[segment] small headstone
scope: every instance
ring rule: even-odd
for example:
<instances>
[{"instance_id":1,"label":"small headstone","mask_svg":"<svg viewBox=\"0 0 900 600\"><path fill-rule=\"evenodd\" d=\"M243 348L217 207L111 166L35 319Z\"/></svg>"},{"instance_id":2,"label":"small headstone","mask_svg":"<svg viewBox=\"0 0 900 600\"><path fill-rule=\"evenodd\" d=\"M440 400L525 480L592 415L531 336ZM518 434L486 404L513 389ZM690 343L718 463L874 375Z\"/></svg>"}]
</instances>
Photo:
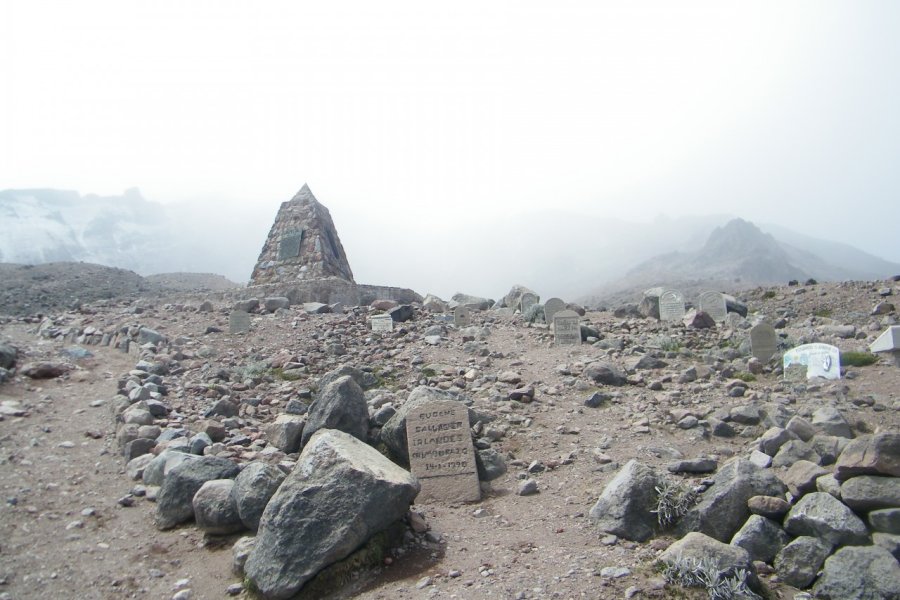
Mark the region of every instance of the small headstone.
<instances>
[{"instance_id":1,"label":"small headstone","mask_svg":"<svg viewBox=\"0 0 900 600\"><path fill-rule=\"evenodd\" d=\"M469 308L463 305L459 305L454 310L454 324L458 327L468 327L471 323L471 316Z\"/></svg>"},{"instance_id":2,"label":"small headstone","mask_svg":"<svg viewBox=\"0 0 900 600\"><path fill-rule=\"evenodd\" d=\"M535 294L527 292L522 294L519 307L522 314L524 314L535 304L539 303L539 297Z\"/></svg>"},{"instance_id":3,"label":"small headstone","mask_svg":"<svg viewBox=\"0 0 900 600\"><path fill-rule=\"evenodd\" d=\"M770 360L777 350L777 334L773 326L766 322L761 322L755 326L750 330L751 354L756 358L764 363Z\"/></svg>"},{"instance_id":4,"label":"small headstone","mask_svg":"<svg viewBox=\"0 0 900 600\"><path fill-rule=\"evenodd\" d=\"M893 357L895 365L900 366L900 326L889 326L870 346L870 351L876 353L886 353Z\"/></svg>"},{"instance_id":5,"label":"small headstone","mask_svg":"<svg viewBox=\"0 0 900 600\"><path fill-rule=\"evenodd\" d=\"M681 321L685 315L685 307L684 298L680 291L668 289L662 292L659 297L659 307L660 321L674 322Z\"/></svg>"},{"instance_id":6,"label":"small headstone","mask_svg":"<svg viewBox=\"0 0 900 600\"><path fill-rule=\"evenodd\" d=\"M703 291L699 297L699 307L701 311L705 312L711 316L716 323L721 322L725 320L727 313L726 299L722 293L715 291Z\"/></svg>"},{"instance_id":7,"label":"small headstone","mask_svg":"<svg viewBox=\"0 0 900 600\"><path fill-rule=\"evenodd\" d=\"M301 243L304 231L300 230L285 233L279 242L277 260L282 261L297 257L300 253Z\"/></svg>"},{"instance_id":8,"label":"small headstone","mask_svg":"<svg viewBox=\"0 0 900 600\"><path fill-rule=\"evenodd\" d=\"M806 378L821 377L827 379L840 379L840 352L838 348L827 344L815 343L798 346L785 353L783 359L783 366L787 379L789 370L796 371L799 364L806 367Z\"/></svg>"},{"instance_id":9,"label":"small headstone","mask_svg":"<svg viewBox=\"0 0 900 600\"><path fill-rule=\"evenodd\" d=\"M563 310L555 313L553 320L555 346L577 345L581 345L581 337L580 318L578 314L570 310Z\"/></svg>"},{"instance_id":10,"label":"small headstone","mask_svg":"<svg viewBox=\"0 0 900 600\"><path fill-rule=\"evenodd\" d=\"M419 480L422 488L417 500L430 500L444 502L459 502L476 501L480 499L480 489L466 405L454 400L442 400L422 404L408 413L406 424L411 471Z\"/></svg>"},{"instance_id":11,"label":"small headstone","mask_svg":"<svg viewBox=\"0 0 900 600\"><path fill-rule=\"evenodd\" d=\"M544 305L545 323L552 324L554 316L559 311L565 310L566 306L565 302L559 298L554 297L547 300Z\"/></svg>"},{"instance_id":12,"label":"small headstone","mask_svg":"<svg viewBox=\"0 0 900 600\"><path fill-rule=\"evenodd\" d=\"M382 314L370 317L371 330L374 332L388 332L393 331L393 319L390 314Z\"/></svg>"},{"instance_id":13,"label":"small headstone","mask_svg":"<svg viewBox=\"0 0 900 600\"><path fill-rule=\"evenodd\" d=\"M229 333L234 334L245 333L249 331L251 321L249 313L242 311L234 311L230 314L229 321Z\"/></svg>"}]
</instances>

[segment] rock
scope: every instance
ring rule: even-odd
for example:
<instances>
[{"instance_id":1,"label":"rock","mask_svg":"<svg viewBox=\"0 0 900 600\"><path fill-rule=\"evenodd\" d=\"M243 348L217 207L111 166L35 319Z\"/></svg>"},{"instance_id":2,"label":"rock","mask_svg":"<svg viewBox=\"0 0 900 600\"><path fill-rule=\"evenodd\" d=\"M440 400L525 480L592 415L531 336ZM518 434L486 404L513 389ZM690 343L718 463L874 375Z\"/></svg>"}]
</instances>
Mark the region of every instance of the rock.
<instances>
[{"instance_id":1,"label":"rock","mask_svg":"<svg viewBox=\"0 0 900 600\"><path fill-rule=\"evenodd\" d=\"M590 364L582 373L589 379L595 383L614 386L621 386L626 384L627 380L624 373L610 363L601 361Z\"/></svg>"},{"instance_id":2,"label":"rock","mask_svg":"<svg viewBox=\"0 0 900 600\"><path fill-rule=\"evenodd\" d=\"M676 461L672 462L667 465L667 471L674 473L691 473L698 474L711 473L715 471L719 462L715 459L707 457L699 457L699 458Z\"/></svg>"},{"instance_id":3,"label":"rock","mask_svg":"<svg viewBox=\"0 0 900 600\"><path fill-rule=\"evenodd\" d=\"M161 486L164 480L165 475L173 468L178 465L189 460L197 460L197 456L174 450L167 450L162 452L150 461L150 463L145 467L142 479L143 483L149 486Z\"/></svg>"},{"instance_id":4,"label":"rock","mask_svg":"<svg viewBox=\"0 0 900 600\"><path fill-rule=\"evenodd\" d=\"M747 405L733 407L729 414L732 421L744 425L756 425L760 423L761 419L760 409L757 406Z\"/></svg>"},{"instance_id":5,"label":"rock","mask_svg":"<svg viewBox=\"0 0 900 600\"><path fill-rule=\"evenodd\" d=\"M828 473L826 470L812 462L804 460L801 460L794 463L782 477L782 479L793 496L799 497L805 494L816 490L816 482L817 478Z\"/></svg>"},{"instance_id":6,"label":"rock","mask_svg":"<svg viewBox=\"0 0 900 600\"><path fill-rule=\"evenodd\" d=\"M235 403L228 399L222 398L217 401L209 408L205 412L203 416L207 418L215 416L227 417L234 417L238 416L239 410L239 406Z\"/></svg>"},{"instance_id":7,"label":"rock","mask_svg":"<svg viewBox=\"0 0 900 600\"><path fill-rule=\"evenodd\" d=\"M301 447L306 445L316 431L320 429L332 429L342 431L351 435L364 442L368 435L368 411L363 390L351 376L344 376L330 383L320 391L317 398L310 407L308 417L301 438Z\"/></svg>"},{"instance_id":8,"label":"rock","mask_svg":"<svg viewBox=\"0 0 900 600\"><path fill-rule=\"evenodd\" d=\"M812 418L812 425L828 435L836 436L846 438L852 438L853 436L850 426L839 411L835 408L830 406L824 406L815 411Z\"/></svg>"},{"instance_id":9,"label":"rock","mask_svg":"<svg viewBox=\"0 0 900 600\"><path fill-rule=\"evenodd\" d=\"M155 345L163 344L167 342L167 338L163 335L155 330L145 327L141 327L138 333L138 340L141 345L149 343Z\"/></svg>"},{"instance_id":10,"label":"rock","mask_svg":"<svg viewBox=\"0 0 900 600\"><path fill-rule=\"evenodd\" d=\"M721 541L729 541L750 515L748 500L754 496L783 496L787 488L771 471L760 468L745 459L734 459L721 467L713 479L713 485L702 494L700 502L688 511L680 520L676 527L676 531L680 536L691 531L699 531Z\"/></svg>"},{"instance_id":11,"label":"rock","mask_svg":"<svg viewBox=\"0 0 900 600\"><path fill-rule=\"evenodd\" d=\"M232 493L235 483L233 479L219 479L205 482L195 494L192 502L195 519L198 527L207 534L216 535L225 535L241 531L244 526L238 514L237 507Z\"/></svg>"},{"instance_id":12,"label":"rock","mask_svg":"<svg viewBox=\"0 0 900 600\"><path fill-rule=\"evenodd\" d=\"M286 414L281 414L269 425L265 429L267 439L271 445L288 454L299 451L301 445L301 438L306 420L306 416L301 416Z\"/></svg>"},{"instance_id":13,"label":"rock","mask_svg":"<svg viewBox=\"0 0 900 600\"><path fill-rule=\"evenodd\" d=\"M825 560L831 552L832 546L815 537L807 536L799 536L783 547L775 558L773 565L780 579L789 585L802 589L811 584Z\"/></svg>"},{"instance_id":14,"label":"rock","mask_svg":"<svg viewBox=\"0 0 900 600\"><path fill-rule=\"evenodd\" d=\"M333 311L332 310L331 307L327 304L319 302L306 302L302 304L302 309L304 313L311 314L327 314Z\"/></svg>"},{"instance_id":15,"label":"rock","mask_svg":"<svg viewBox=\"0 0 900 600\"><path fill-rule=\"evenodd\" d=\"M203 484L210 480L234 478L238 472L238 466L226 459L207 456L183 462L170 470L165 476L157 500L156 525L159 530L169 529L194 517L192 499Z\"/></svg>"},{"instance_id":16,"label":"rock","mask_svg":"<svg viewBox=\"0 0 900 600\"><path fill-rule=\"evenodd\" d=\"M370 538L404 516L418 493L419 484L415 477L351 435L336 430L320 429L309 441L292 471L270 501L262 517L255 545L245 565L246 576L264 598L288 598L296 594L308 580L323 568L346 557Z\"/></svg>"},{"instance_id":17,"label":"rock","mask_svg":"<svg viewBox=\"0 0 900 600\"><path fill-rule=\"evenodd\" d=\"M820 458L815 452L810 445L800 439L787 441L780 449L772 461L772 467L778 467L789 466L801 460L808 461L817 464L820 462Z\"/></svg>"},{"instance_id":18,"label":"rock","mask_svg":"<svg viewBox=\"0 0 900 600\"><path fill-rule=\"evenodd\" d=\"M789 430L778 427L772 427L766 431L760 439L758 447L760 451L770 456L774 457L782 446L789 441L798 437Z\"/></svg>"},{"instance_id":19,"label":"rock","mask_svg":"<svg viewBox=\"0 0 900 600\"><path fill-rule=\"evenodd\" d=\"M443 313L447 312L447 306L445 302L438 297L428 293L424 299L422 305L425 310L434 313Z\"/></svg>"},{"instance_id":20,"label":"rock","mask_svg":"<svg viewBox=\"0 0 900 600\"><path fill-rule=\"evenodd\" d=\"M813 587L814 597L826 600L883 600L900 598L900 566L895 558L887 551L879 547L850 547L842 548L826 560L822 573Z\"/></svg>"},{"instance_id":21,"label":"rock","mask_svg":"<svg viewBox=\"0 0 900 600\"><path fill-rule=\"evenodd\" d=\"M829 465L834 464L850 440L843 437L819 434L810 439L809 443L812 448L820 458L820 464L825 465Z\"/></svg>"},{"instance_id":22,"label":"rock","mask_svg":"<svg viewBox=\"0 0 900 600\"><path fill-rule=\"evenodd\" d=\"M893 555L896 559L900 560L900 535L878 532L872 533L873 545L883 548Z\"/></svg>"},{"instance_id":23,"label":"rock","mask_svg":"<svg viewBox=\"0 0 900 600\"><path fill-rule=\"evenodd\" d=\"M749 461L755 465L760 468L767 468L771 466L772 462L772 457L765 453L761 452L758 450L753 450L749 457Z\"/></svg>"},{"instance_id":24,"label":"rock","mask_svg":"<svg viewBox=\"0 0 900 600\"><path fill-rule=\"evenodd\" d=\"M256 536L244 536L237 540L232 549L232 572L239 577L243 578L244 574L244 567L248 558L256 543Z\"/></svg>"},{"instance_id":25,"label":"rock","mask_svg":"<svg viewBox=\"0 0 900 600\"><path fill-rule=\"evenodd\" d=\"M238 514L241 521L247 528L254 532L258 529L260 520L266 506L286 477L280 468L261 462L251 462L237 475L232 493Z\"/></svg>"},{"instance_id":26,"label":"rock","mask_svg":"<svg viewBox=\"0 0 900 600\"><path fill-rule=\"evenodd\" d=\"M659 475L651 468L632 459L622 467L616 475L606 486L590 512L590 517L600 530L634 541L643 542L653 537L657 527L657 515L653 512L657 506L658 493L655 488L661 483Z\"/></svg>"},{"instance_id":27,"label":"rock","mask_svg":"<svg viewBox=\"0 0 900 600\"><path fill-rule=\"evenodd\" d=\"M845 505L829 494L821 492L815 492L806 495L791 509L785 519L785 529L794 536L807 535L817 537L832 545L857 545L869 543L868 532L863 522Z\"/></svg>"},{"instance_id":28,"label":"rock","mask_svg":"<svg viewBox=\"0 0 900 600\"><path fill-rule=\"evenodd\" d=\"M414 314L413 306L406 304L395 307L388 312L394 322L406 322L413 318Z\"/></svg>"},{"instance_id":29,"label":"rock","mask_svg":"<svg viewBox=\"0 0 900 600\"><path fill-rule=\"evenodd\" d=\"M123 451L123 454L126 460L129 461L141 456L147 455L152 452L156 445L155 440L144 438L138 438L125 444Z\"/></svg>"},{"instance_id":30,"label":"rock","mask_svg":"<svg viewBox=\"0 0 900 600\"><path fill-rule=\"evenodd\" d=\"M480 449L476 451L475 456L479 480L485 482L492 481L499 478L507 472L507 464L501 453L491 448L486 449Z\"/></svg>"},{"instance_id":31,"label":"rock","mask_svg":"<svg viewBox=\"0 0 900 600\"><path fill-rule=\"evenodd\" d=\"M493 303L493 301L489 299L460 293L457 293L452 296L451 300L457 304L473 310L487 310Z\"/></svg>"},{"instance_id":32,"label":"rock","mask_svg":"<svg viewBox=\"0 0 900 600\"><path fill-rule=\"evenodd\" d=\"M522 496L527 496L534 495L539 493L539 488L538 483L535 479L529 478L520 482L517 488L517 495Z\"/></svg>"},{"instance_id":33,"label":"rock","mask_svg":"<svg viewBox=\"0 0 900 600\"><path fill-rule=\"evenodd\" d=\"M156 458L153 454L144 454L132 459L126 464L126 474L129 479L136 481L142 479L145 468L149 465L152 460Z\"/></svg>"},{"instance_id":34,"label":"rock","mask_svg":"<svg viewBox=\"0 0 900 600\"><path fill-rule=\"evenodd\" d=\"M809 421L799 416L794 416L787 422L786 429L803 441L807 442L813 438L816 434L816 430Z\"/></svg>"},{"instance_id":35,"label":"rock","mask_svg":"<svg viewBox=\"0 0 900 600\"><path fill-rule=\"evenodd\" d=\"M879 475L900 476L900 432L889 432L870 436L862 436L851 441L842 452L835 466L834 475L839 482L860 475Z\"/></svg>"},{"instance_id":36,"label":"rock","mask_svg":"<svg viewBox=\"0 0 900 600\"><path fill-rule=\"evenodd\" d=\"M714 328L716 325L715 321L708 313L694 309L690 309L685 315L683 319L683 324L687 327L694 329L707 329Z\"/></svg>"},{"instance_id":37,"label":"rock","mask_svg":"<svg viewBox=\"0 0 900 600\"><path fill-rule=\"evenodd\" d=\"M839 500L841 499L840 488L840 482L833 478L833 474L827 474L816 479L816 491L828 493Z\"/></svg>"},{"instance_id":38,"label":"rock","mask_svg":"<svg viewBox=\"0 0 900 600\"><path fill-rule=\"evenodd\" d=\"M872 510L868 515L868 520L873 530L884 533L893 534L900 534L900 508L886 508L888 509Z\"/></svg>"},{"instance_id":39,"label":"rock","mask_svg":"<svg viewBox=\"0 0 900 600\"><path fill-rule=\"evenodd\" d=\"M233 310L236 311L250 313L256 310L259 306L259 300L256 298L253 298L236 302L233 306Z\"/></svg>"},{"instance_id":40,"label":"rock","mask_svg":"<svg viewBox=\"0 0 900 600\"><path fill-rule=\"evenodd\" d=\"M768 563L772 561L780 550L790 541L790 537L781 527L778 523L770 519L757 515L751 515L746 522L731 540L731 544L746 549L751 559Z\"/></svg>"},{"instance_id":41,"label":"rock","mask_svg":"<svg viewBox=\"0 0 900 600\"><path fill-rule=\"evenodd\" d=\"M424 386L419 386L412 391L403 405L398 409L396 414L383 426L381 433L381 438L394 457L403 464L409 464L409 458L407 445L406 422L407 415L418 406L429 401L460 400L460 395ZM470 411L469 415L470 425L473 416Z\"/></svg>"},{"instance_id":42,"label":"rock","mask_svg":"<svg viewBox=\"0 0 900 600\"><path fill-rule=\"evenodd\" d=\"M608 402L612 399L612 396L609 394L598 392L594 392L591 396L584 401L584 406L591 408L597 408Z\"/></svg>"},{"instance_id":43,"label":"rock","mask_svg":"<svg viewBox=\"0 0 900 600\"><path fill-rule=\"evenodd\" d=\"M350 376L363 390L367 390L378 385L378 379L371 373L349 365L342 365L342 366L327 373L319 379L318 386L320 391L325 389L330 384L344 376Z\"/></svg>"},{"instance_id":44,"label":"rock","mask_svg":"<svg viewBox=\"0 0 900 600\"><path fill-rule=\"evenodd\" d=\"M785 500L781 498L770 496L753 496L748 501L748 507L752 514L758 515L772 519L779 520L790 510L791 505Z\"/></svg>"},{"instance_id":45,"label":"rock","mask_svg":"<svg viewBox=\"0 0 900 600\"><path fill-rule=\"evenodd\" d=\"M18 354L18 350L14 346L4 343L0 343L0 368L4 369L11 370L15 367Z\"/></svg>"},{"instance_id":46,"label":"rock","mask_svg":"<svg viewBox=\"0 0 900 600\"><path fill-rule=\"evenodd\" d=\"M67 365L62 363L40 362L38 363L30 363L25 365L20 369L20 373L25 376L32 379L48 379L60 377L66 374L71 368Z\"/></svg>"},{"instance_id":47,"label":"rock","mask_svg":"<svg viewBox=\"0 0 900 600\"><path fill-rule=\"evenodd\" d=\"M862 512L886 508L900 507L900 478L864 475L845 480L841 486L841 495L842 501L854 510Z\"/></svg>"},{"instance_id":48,"label":"rock","mask_svg":"<svg viewBox=\"0 0 900 600\"><path fill-rule=\"evenodd\" d=\"M286 309L290 307L290 300L286 297L268 297L263 300L263 307L266 313L273 313L280 308Z\"/></svg>"},{"instance_id":49,"label":"rock","mask_svg":"<svg viewBox=\"0 0 900 600\"><path fill-rule=\"evenodd\" d=\"M659 560L664 563L671 564L684 559L689 559L699 562L710 563L725 576L733 576L737 570L745 570L748 575L748 584L751 589L760 590L760 585L751 558L747 551L742 548L724 543L698 532L690 532L681 539L672 544L660 555Z\"/></svg>"}]
</instances>

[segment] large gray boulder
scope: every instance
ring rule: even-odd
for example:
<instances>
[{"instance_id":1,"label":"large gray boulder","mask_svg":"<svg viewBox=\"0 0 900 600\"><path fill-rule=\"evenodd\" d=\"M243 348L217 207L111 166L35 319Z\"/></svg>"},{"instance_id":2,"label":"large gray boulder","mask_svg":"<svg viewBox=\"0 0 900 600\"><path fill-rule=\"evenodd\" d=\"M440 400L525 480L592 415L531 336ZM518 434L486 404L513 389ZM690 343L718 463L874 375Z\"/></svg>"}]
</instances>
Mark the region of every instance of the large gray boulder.
<instances>
[{"instance_id":1,"label":"large gray boulder","mask_svg":"<svg viewBox=\"0 0 900 600\"><path fill-rule=\"evenodd\" d=\"M320 391L317 398L310 408L306 423L303 430L301 441L301 446L305 446L314 434L321 429L332 429L342 431L364 441L368 438L368 410L363 390L351 376L343 376L330 383Z\"/></svg>"},{"instance_id":2,"label":"large gray boulder","mask_svg":"<svg viewBox=\"0 0 900 600\"><path fill-rule=\"evenodd\" d=\"M584 369L583 374L588 378L595 383L614 386L624 386L627 382L626 375L616 366L608 362L603 361L599 361L589 365Z\"/></svg>"},{"instance_id":3,"label":"large gray boulder","mask_svg":"<svg viewBox=\"0 0 900 600\"><path fill-rule=\"evenodd\" d=\"M895 558L885 549L875 546L866 547L844 547L826 560L822 574L813 588L814 597L825 600L900 600L900 566Z\"/></svg>"},{"instance_id":4,"label":"large gray boulder","mask_svg":"<svg viewBox=\"0 0 900 600\"><path fill-rule=\"evenodd\" d=\"M802 589L810 585L817 575L818 571L831 552L832 546L817 538L809 536L801 536L796 538L784 547L775 558L773 565L780 579L789 585Z\"/></svg>"},{"instance_id":5,"label":"large gray boulder","mask_svg":"<svg viewBox=\"0 0 900 600\"><path fill-rule=\"evenodd\" d=\"M846 480L841 486L841 500L852 509L863 512L878 509L900 507L900 478L879 476L863 475Z\"/></svg>"},{"instance_id":6,"label":"large gray boulder","mask_svg":"<svg viewBox=\"0 0 900 600\"><path fill-rule=\"evenodd\" d=\"M193 497L207 481L233 478L238 474L239 468L231 460L209 456L205 457L185 461L172 468L165 476L157 500L156 525L159 530L169 529L194 518Z\"/></svg>"},{"instance_id":7,"label":"large gray boulder","mask_svg":"<svg viewBox=\"0 0 900 600\"><path fill-rule=\"evenodd\" d=\"M262 514L266 506L286 477L284 473L277 467L261 462L251 462L237 475L232 493L238 514L241 521L251 531L257 531Z\"/></svg>"},{"instance_id":8,"label":"large gray boulder","mask_svg":"<svg viewBox=\"0 0 900 600\"><path fill-rule=\"evenodd\" d=\"M370 538L404 516L421 488L416 478L369 446L350 435L336 430L322 429L313 436L302 452L296 465L270 501L263 514L255 544L245 565L246 577L265 599L283 599L293 597L308 580L325 567L345 558Z\"/></svg>"},{"instance_id":9,"label":"large gray boulder","mask_svg":"<svg viewBox=\"0 0 900 600\"><path fill-rule=\"evenodd\" d=\"M302 416L290 414L281 414L276 417L275 421L269 424L265 428L266 438L271 445L288 454L296 452L300 449L302 436L306 422L306 416Z\"/></svg>"},{"instance_id":10,"label":"large gray boulder","mask_svg":"<svg viewBox=\"0 0 900 600\"><path fill-rule=\"evenodd\" d=\"M632 459L624 465L614 478L608 483L590 512L590 516L599 529L633 541L643 542L653 537L657 527L657 515L651 511L656 510L658 495L655 488L660 484L660 477L653 469Z\"/></svg>"},{"instance_id":11,"label":"large gray boulder","mask_svg":"<svg viewBox=\"0 0 900 600\"><path fill-rule=\"evenodd\" d=\"M152 486L162 486L165 476L174 468L183 462L194 460L199 460L198 456L189 454L185 452L173 450L165 450L151 460L145 467L142 476L142 480L144 484Z\"/></svg>"},{"instance_id":12,"label":"large gray boulder","mask_svg":"<svg viewBox=\"0 0 900 600\"><path fill-rule=\"evenodd\" d=\"M828 493L816 492L805 495L789 512L785 519L785 529L794 536L806 535L817 537L834 546L868 544L869 540L867 528L861 519L853 513L851 509Z\"/></svg>"},{"instance_id":13,"label":"large gray boulder","mask_svg":"<svg viewBox=\"0 0 900 600\"><path fill-rule=\"evenodd\" d=\"M746 582L750 588L759 591L760 583L758 579L749 554L743 548L723 543L699 532L691 532L681 539L672 544L660 555L659 560L664 563L670 565L679 561L688 560L712 565L725 577L734 576L738 570L744 570L748 576Z\"/></svg>"},{"instance_id":14,"label":"large gray boulder","mask_svg":"<svg viewBox=\"0 0 900 600\"><path fill-rule=\"evenodd\" d=\"M197 526L206 533L214 535L226 535L240 531L245 528L239 516L232 492L235 480L229 479L206 481L193 497L193 509Z\"/></svg>"},{"instance_id":15,"label":"large gray boulder","mask_svg":"<svg viewBox=\"0 0 900 600\"><path fill-rule=\"evenodd\" d=\"M318 389L323 390L330 384L342 377L349 376L364 390L378 386L378 379L373 373L365 371L351 365L341 365L340 367L328 372L321 376L318 382Z\"/></svg>"},{"instance_id":16,"label":"large gray boulder","mask_svg":"<svg viewBox=\"0 0 900 600\"><path fill-rule=\"evenodd\" d=\"M682 517L676 527L676 532L682 536L691 531L699 531L723 542L731 540L736 531L744 524L750 515L748 500L754 496L768 496L783 497L788 488L769 470L763 469L744 459L734 459L722 467L713 479L713 485L702 494L700 502Z\"/></svg>"},{"instance_id":17,"label":"large gray boulder","mask_svg":"<svg viewBox=\"0 0 900 600\"><path fill-rule=\"evenodd\" d=\"M731 544L745 549L749 554L751 559L769 563L773 560L778 552L790 541L790 537L779 524L772 520L758 515L751 515L746 522L731 540Z\"/></svg>"},{"instance_id":18,"label":"large gray boulder","mask_svg":"<svg viewBox=\"0 0 900 600\"><path fill-rule=\"evenodd\" d=\"M889 432L868 436L862 436L851 441L844 449L837 461L835 466L834 475L839 482L860 475L877 475L900 476L900 432Z\"/></svg>"},{"instance_id":19,"label":"large gray boulder","mask_svg":"<svg viewBox=\"0 0 900 600\"><path fill-rule=\"evenodd\" d=\"M828 435L846 438L852 438L853 434L849 424L839 410L831 406L823 406L815 411L812 417L812 425Z\"/></svg>"},{"instance_id":20,"label":"large gray boulder","mask_svg":"<svg viewBox=\"0 0 900 600\"><path fill-rule=\"evenodd\" d=\"M458 305L464 306L472 310L487 310L493 303L493 301L489 299L461 293L455 293L451 299Z\"/></svg>"},{"instance_id":21,"label":"large gray boulder","mask_svg":"<svg viewBox=\"0 0 900 600\"><path fill-rule=\"evenodd\" d=\"M406 428L407 415L421 405L434 401L444 401L448 400L461 401L461 395L423 386L419 386L412 391L406 401L388 421L381 430L381 439L388 448L395 459L405 464L409 464L408 443ZM469 420L471 425L474 414L469 410Z\"/></svg>"}]
</instances>

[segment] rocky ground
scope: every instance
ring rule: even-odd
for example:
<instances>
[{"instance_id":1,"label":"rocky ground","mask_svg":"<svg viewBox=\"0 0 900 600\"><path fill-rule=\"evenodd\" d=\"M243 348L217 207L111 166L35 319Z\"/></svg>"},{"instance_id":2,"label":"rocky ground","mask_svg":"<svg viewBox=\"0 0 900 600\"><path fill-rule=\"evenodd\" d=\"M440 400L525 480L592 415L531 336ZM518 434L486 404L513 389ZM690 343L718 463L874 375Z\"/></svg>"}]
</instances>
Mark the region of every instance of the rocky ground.
<instances>
[{"instance_id":1,"label":"rocky ground","mask_svg":"<svg viewBox=\"0 0 900 600\"><path fill-rule=\"evenodd\" d=\"M478 447L495 449L506 461L508 473L483 484L483 500L473 504L417 503L402 542L375 566L359 567L325 584L335 597L384 598L551 598L706 597L666 583L655 561L679 536L667 531L640 542L602 531L590 513L606 487L632 458L666 478L703 489L714 473L669 473L674 461L710 457L721 472L733 457L759 459L760 436L798 416L831 439L898 431L900 370L884 357L871 366L845 368L841 381L784 382L777 359L762 366L749 359L748 329L760 317L776 325L783 349L811 341L834 343L843 351L861 351L896 318L885 306L874 316L872 310L899 290L895 282L852 282L751 290L741 294L751 313L704 330L662 323L628 310L586 313L582 323L592 329L590 342L578 347L555 347L548 329L509 312L473 311L473 327L459 329L420 306L391 333L373 334L367 327L368 307L348 309L345 314L314 314L299 306L253 314L249 333L229 334L229 315L237 297L210 295L97 301L74 311L57 310L46 319L17 316L2 319L0 340L18 349L15 369L0 387L0 598L196 598L249 597L232 571L232 546L240 535L210 537L191 523L160 532L155 525L157 488L129 477L123 452L160 451L168 442L156 441L162 432L184 428L199 451L243 464L261 460L289 471L299 456L275 445L273 423L279 415L304 413L318 388L319 378L344 364L372 375L365 397L372 414L401 406L418 385L460 392L483 419L474 431ZM788 472L800 460L823 463L824 475L835 469L822 444L814 456L795 444L796 453L765 469L784 480L797 482ZM778 597L791 598L800 592L759 563L762 582ZM129 420L124 392L140 403L130 429L115 420ZM131 353L114 348L130 340Z\"/></svg>"}]
</instances>

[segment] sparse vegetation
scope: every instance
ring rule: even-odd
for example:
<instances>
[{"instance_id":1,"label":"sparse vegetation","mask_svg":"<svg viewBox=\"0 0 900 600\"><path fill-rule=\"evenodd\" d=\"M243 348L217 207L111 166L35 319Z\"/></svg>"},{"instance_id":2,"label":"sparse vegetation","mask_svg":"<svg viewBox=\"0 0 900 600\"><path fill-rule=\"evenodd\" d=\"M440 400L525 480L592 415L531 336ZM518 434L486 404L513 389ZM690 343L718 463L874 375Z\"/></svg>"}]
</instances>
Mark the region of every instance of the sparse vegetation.
<instances>
[{"instance_id":1,"label":"sparse vegetation","mask_svg":"<svg viewBox=\"0 0 900 600\"><path fill-rule=\"evenodd\" d=\"M426 368L421 369L421 373L424 377L428 378L432 378L436 376L436 371L433 369L428 367L424 367Z\"/></svg>"},{"instance_id":2,"label":"sparse vegetation","mask_svg":"<svg viewBox=\"0 0 900 600\"><path fill-rule=\"evenodd\" d=\"M530 323L544 323L544 306L541 304L533 304L526 311L523 316L526 321Z\"/></svg>"},{"instance_id":3,"label":"sparse vegetation","mask_svg":"<svg viewBox=\"0 0 900 600\"><path fill-rule=\"evenodd\" d=\"M777 294L774 290L766 290L762 295L762 299L766 300L775 298Z\"/></svg>"},{"instance_id":4,"label":"sparse vegetation","mask_svg":"<svg viewBox=\"0 0 900 600\"><path fill-rule=\"evenodd\" d=\"M747 585L749 573L743 569L720 571L714 561L685 557L680 557L673 562L666 564L663 574L668 583L693 588L705 588L710 600L761 600L760 596L752 591Z\"/></svg>"},{"instance_id":5,"label":"sparse vegetation","mask_svg":"<svg viewBox=\"0 0 900 600\"><path fill-rule=\"evenodd\" d=\"M672 338L668 336L660 336L657 342L660 349L666 352L676 352L680 350L682 346L680 341L676 339Z\"/></svg>"},{"instance_id":6,"label":"sparse vegetation","mask_svg":"<svg viewBox=\"0 0 900 600\"><path fill-rule=\"evenodd\" d=\"M281 368L275 368L270 371L275 378L286 381L297 381L301 379L305 376L301 369L295 369L285 370Z\"/></svg>"},{"instance_id":7,"label":"sparse vegetation","mask_svg":"<svg viewBox=\"0 0 900 600\"><path fill-rule=\"evenodd\" d=\"M748 383L756 381L756 377L754 374L747 372L739 372L734 374L734 378Z\"/></svg>"},{"instance_id":8,"label":"sparse vegetation","mask_svg":"<svg viewBox=\"0 0 900 600\"><path fill-rule=\"evenodd\" d=\"M829 318L833 315L831 309L825 308L819 308L814 311L814 316L824 318Z\"/></svg>"},{"instance_id":9,"label":"sparse vegetation","mask_svg":"<svg viewBox=\"0 0 900 600\"><path fill-rule=\"evenodd\" d=\"M872 353L864 352L849 351L840 353L841 366L847 366L862 367L872 365L878 361L878 356Z\"/></svg>"},{"instance_id":10,"label":"sparse vegetation","mask_svg":"<svg viewBox=\"0 0 900 600\"><path fill-rule=\"evenodd\" d=\"M661 528L666 529L671 527L697 502L697 494L691 486L683 481L674 481L666 479L660 486L654 487L658 494L657 507L654 511L657 515L658 522Z\"/></svg>"}]
</instances>

